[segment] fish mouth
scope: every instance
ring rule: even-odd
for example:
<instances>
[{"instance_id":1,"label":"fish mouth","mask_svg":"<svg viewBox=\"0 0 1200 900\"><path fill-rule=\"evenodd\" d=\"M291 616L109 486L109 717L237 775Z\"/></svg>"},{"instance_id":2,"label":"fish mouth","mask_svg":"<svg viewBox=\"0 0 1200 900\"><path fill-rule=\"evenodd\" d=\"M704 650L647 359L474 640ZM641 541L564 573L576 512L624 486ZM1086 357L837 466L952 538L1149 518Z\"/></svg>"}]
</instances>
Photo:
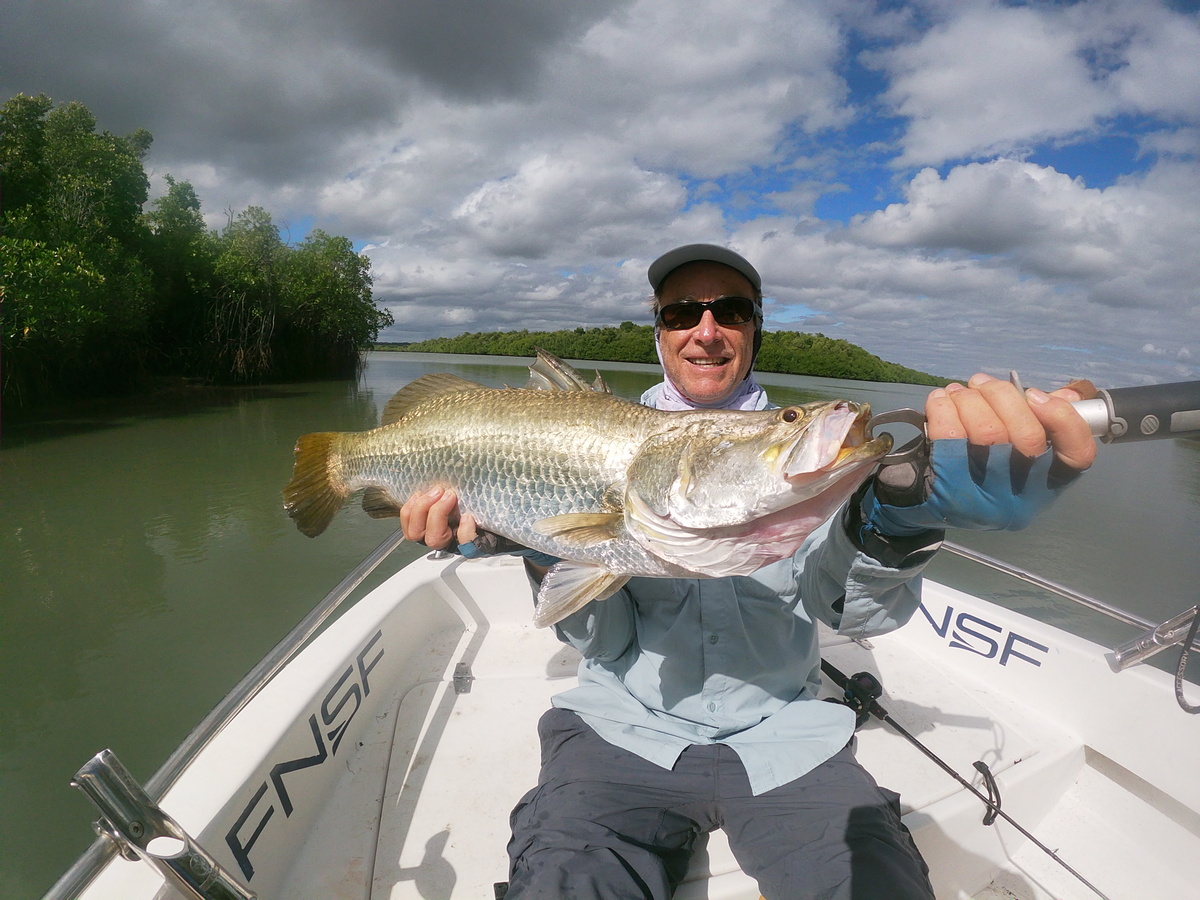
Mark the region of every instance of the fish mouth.
<instances>
[{"instance_id":1,"label":"fish mouth","mask_svg":"<svg viewBox=\"0 0 1200 900\"><path fill-rule=\"evenodd\" d=\"M800 432L781 456L783 461L782 475L791 481L818 474L825 474L868 461L877 461L891 450L893 441L891 435L885 433L868 440L868 423L871 417L870 405L839 400L821 412L819 419Z\"/></svg>"}]
</instances>

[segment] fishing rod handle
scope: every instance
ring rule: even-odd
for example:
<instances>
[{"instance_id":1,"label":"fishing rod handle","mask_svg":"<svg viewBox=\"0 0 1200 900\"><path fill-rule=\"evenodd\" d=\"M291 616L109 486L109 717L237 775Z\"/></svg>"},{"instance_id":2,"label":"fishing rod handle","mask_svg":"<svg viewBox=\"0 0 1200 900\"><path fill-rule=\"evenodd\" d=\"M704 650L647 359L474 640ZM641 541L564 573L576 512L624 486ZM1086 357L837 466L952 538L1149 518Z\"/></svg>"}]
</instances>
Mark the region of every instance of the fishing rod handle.
<instances>
[{"instance_id":1,"label":"fishing rod handle","mask_svg":"<svg viewBox=\"0 0 1200 900\"><path fill-rule=\"evenodd\" d=\"M1088 423L1094 435L1106 443L1114 443L1167 438L1200 436L1200 381L1098 390L1097 397L1072 404Z\"/></svg>"}]
</instances>

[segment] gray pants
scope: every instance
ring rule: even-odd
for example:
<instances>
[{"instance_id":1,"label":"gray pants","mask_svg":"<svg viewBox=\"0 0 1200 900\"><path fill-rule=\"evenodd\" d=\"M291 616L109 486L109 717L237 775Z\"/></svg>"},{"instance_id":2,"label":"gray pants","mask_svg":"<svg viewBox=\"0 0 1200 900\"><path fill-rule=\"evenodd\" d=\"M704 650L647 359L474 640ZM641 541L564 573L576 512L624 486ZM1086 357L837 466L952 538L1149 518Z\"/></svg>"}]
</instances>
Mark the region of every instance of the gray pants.
<instances>
[{"instance_id":1,"label":"gray pants","mask_svg":"<svg viewBox=\"0 0 1200 900\"><path fill-rule=\"evenodd\" d=\"M900 817L898 795L878 787L848 747L807 775L756 797L752 795L744 768L734 751L723 745L695 745L687 749L670 772L602 739L573 712L551 708L538 724L543 758L539 784L521 800L511 815L509 900L625 900L629 898L668 900L687 872L691 852L699 835L722 827L742 869L757 879L766 900L805 898L831 900L933 900L927 868Z\"/></svg>"}]
</instances>

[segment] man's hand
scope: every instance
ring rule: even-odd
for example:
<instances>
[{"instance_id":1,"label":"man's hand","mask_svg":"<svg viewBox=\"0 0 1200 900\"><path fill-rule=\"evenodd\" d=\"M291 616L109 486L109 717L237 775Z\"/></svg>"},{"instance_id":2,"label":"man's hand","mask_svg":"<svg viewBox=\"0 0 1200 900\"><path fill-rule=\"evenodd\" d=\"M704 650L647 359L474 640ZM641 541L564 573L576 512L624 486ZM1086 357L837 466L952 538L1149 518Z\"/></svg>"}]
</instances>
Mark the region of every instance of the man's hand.
<instances>
[{"instance_id":1,"label":"man's hand","mask_svg":"<svg viewBox=\"0 0 1200 900\"><path fill-rule=\"evenodd\" d=\"M1069 387L1048 394L1032 388L1022 394L1013 384L979 373L964 385L954 383L930 392L926 404L927 454L908 461L883 466L861 491L861 516L849 518L847 526L860 547L881 560L887 555L871 537L933 540L935 533L951 527L981 530L1019 530L1053 502L1058 494L1092 464L1097 449L1088 425L1070 403L1082 397Z\"/></svg>"},{"instance_id":2,"label":"man's hand","mask_svg":"<svg viewBox=\"0 0 1200 900\"><path fill-rule=\"evenodd\" d=\"M468 513L460 514L458 508L458 498L453 490L437 487L428 491L415 494L402 505L400 512L401 527L406 540L424 544L432 549L443 549L452 544L459 545L473 542L478 534L476 520Z\"/></svg>"},{"instance_id":3,"label":"man's hand","mask_svg":"<svg viewBox=\"0 0 1200 900\"><path fill-rule=\"evenodd\" d=\"M522 546L490 532L481 532L474 517L469 513L460 513L456 492L447 488L436 487L428 491L414 494L402 506L400 511L401 527L406 539L439 550L452 546L465 555L481 556L499 552L523 556L527 568L536 581L540 582L557 558ZM477 543L481 546L475 547L464 546Z\"/></svg>"},{"instance_id":4,"label":"man's hand","mask_svg":"<svg viewBox=\"0 0 1200 900\"><path fill-rule=\"evenodd\" d=\"M1096 445L1087 423L1070 404L1083 398L1076 391L1066 388L1048 393L1032 388L1021 394L1013 384L979 372L970 378L966 387L956 383L932 391L926 401L927 434L930 440L964 438L972 445L983 446L1010 444L1025 457L1036 457L1052 446L1058 460L1073 470L1084 470L1092 464L1096 453Z\"/></svg>"}]
</instances>

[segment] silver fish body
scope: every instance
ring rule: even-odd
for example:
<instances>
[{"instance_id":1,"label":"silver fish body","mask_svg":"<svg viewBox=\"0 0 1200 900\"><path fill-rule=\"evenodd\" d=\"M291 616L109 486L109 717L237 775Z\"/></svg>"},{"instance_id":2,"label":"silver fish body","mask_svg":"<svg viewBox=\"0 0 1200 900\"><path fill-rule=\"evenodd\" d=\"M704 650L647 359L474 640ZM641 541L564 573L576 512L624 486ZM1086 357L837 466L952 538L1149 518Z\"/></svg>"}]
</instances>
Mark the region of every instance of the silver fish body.
<instances>
[{"instance_id":1,"label":"silver fish body","mask_svg":"<svg viewBox=\"0 0 1200 900\"><path fill-rule=\"evenodd\" d=\"M461 511L471 513L482 528L563 559L544 578L534 622L551 625L589 601L614 593L630 576L705 577L746 574L795 552L806 536L839 507L891 447L890 438L865 439L869 407L840 400L757 412L722 410L670 412L651 409L588 387L573 369L544 353L530 371L534 382L551 389L491 389L448 375L428 375L403 388L387 406L382 427L367 432L306 434L297 444L295 472L284 492L285 507L305 535L320 534L350 494L365 488L364 508L374 516L394 515L411 494L437 486L453 488Z\"/></svg>"}]
</instances>

